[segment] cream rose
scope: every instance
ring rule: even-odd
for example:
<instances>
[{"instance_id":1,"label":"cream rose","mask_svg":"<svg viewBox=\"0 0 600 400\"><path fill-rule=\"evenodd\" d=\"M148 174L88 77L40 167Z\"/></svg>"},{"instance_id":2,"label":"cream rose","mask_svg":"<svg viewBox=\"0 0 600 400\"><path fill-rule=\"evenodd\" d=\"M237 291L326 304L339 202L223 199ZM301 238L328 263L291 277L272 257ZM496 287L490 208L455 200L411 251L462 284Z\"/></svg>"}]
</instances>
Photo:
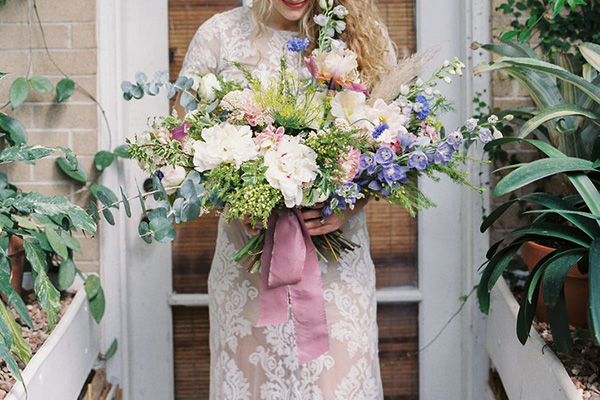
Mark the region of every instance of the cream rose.
<instances>
[{"instance_id":1,"label":"cream rose","mask_svg":"<svg viewBox=\"0 0 600 400\"><path fill-rule=\"evenodd\" d=\"M259 156L257 147L252 138L252 133L249 126L235 126L226 122L219 125L202 130L202 137L205 142L198 140L193 143L194 155L193 162L196 170L202 172L213 168L223 162L227 162L234 163L238 169L243 162L255 159Z\"/></svg>"},{"instance_id":2,"label":"cream rose","mask_svg":"<svg viewBox=\"0 0 600 400\"><path fill-rule=\"evenodd\" d=\"M208 73L200 78L198 85L198 92L201 98L205 100L209 103L213 102L217 98L213 90L220 90L221 88L220 84L216 76L212 73Z\"/></svg>"},{"instance_id":3,"label":"cream rose","mask_svg":"<svg viewBox=\"0 0 600 400\"><path fill-rule=\"evenodd\" d=\"M286 206L290 208L301 204L303 199L303 183L308 183L314 181L318 173L318 167L316 163L317 155L312 149L300 142L299 138L295 137L285 137L276 148L268 150L265 154L264 158L264 162L267 167L265 174L266 178L270 185L278 189L282 192Z\"/></svg>"},{"instance_id":4,"label":"cream rose","mask_svg":"<svg viewBox=\"0 0 600 400\"><path fill-rule=\"evenodd\" d=\"M160 170L163 174L162 183L165 188L167 194L171 194L177 191L177 187L182 183L186 176L186 170L181 166L177 166L174 168L168 165L161 168Z\"/></svg>"}]
</instances>

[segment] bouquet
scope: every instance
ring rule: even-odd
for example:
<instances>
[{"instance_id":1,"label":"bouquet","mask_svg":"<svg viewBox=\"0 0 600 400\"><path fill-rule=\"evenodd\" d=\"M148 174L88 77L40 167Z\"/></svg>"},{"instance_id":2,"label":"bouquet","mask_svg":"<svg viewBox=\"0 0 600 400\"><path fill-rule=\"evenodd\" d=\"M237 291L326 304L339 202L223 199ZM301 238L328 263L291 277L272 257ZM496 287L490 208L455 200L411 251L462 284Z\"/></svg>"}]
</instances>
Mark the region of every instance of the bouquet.
<instances>
[{"instance_id":1,"label":"bouquet","mask_svg":"<svg viewBox=\"0 0 600 400\"><path fill-rule=\"evenodd\" d=\"M287 289L269 297L267 293L302 280L320 283L318 260L337 259L341 253L358 246L339 232L310 237L304 228L298 208L324 204L322 215L327 216L354 207L359 198L372 197L402 206L413 216L417 211L434 205L416 185L418 176L440 173L458 183L470 185L458 164L466 158L458 151L463 142L478 137L485 143L498 134L492 119L482 124L471 118L461 129L447 133L437 116L451 107L436 86L443 81L451 83L450 75L461 75L465 65L457 59L447 61L426 80L418 79L401 85L392 102L371 98L357 71L357 56L334 36L344 28L345 7L322 2L323 13L314 18L320 29L316 50L303 60L309 75L288 69L288 57L300 57L309 44L307 38L288 41L278 76L263 82L237 63L247 82L231 81L209 74L201 76L196 93L191 95L192 78L181 77L173 84L163 82L172 96L180 88L187 113L181 117L175 112L167 117L154 118L149 129L129 142L129 152L153 178L169 216L176 222L191 220L210 210L217 210L229 220L248 218L253 226L263 227L235 256L235 261L246 263L252 272L264 267L259 325L288 320ZM277 250L281 246L286 253L298 254L298 265L293 263L288 272L289 280L277 283L268 274L283 257ZM276 317L272 313L273 304L285 304ZM277 229L288 239L285 246L278 242ZM125 96L131 98L133 84L127 84ZM151 225L139 231L145 236L153 229ZM317 264L307 273L306 263ZM145 91L158 92L158 88L148 87Z\"/></svg>"}]
</instances>

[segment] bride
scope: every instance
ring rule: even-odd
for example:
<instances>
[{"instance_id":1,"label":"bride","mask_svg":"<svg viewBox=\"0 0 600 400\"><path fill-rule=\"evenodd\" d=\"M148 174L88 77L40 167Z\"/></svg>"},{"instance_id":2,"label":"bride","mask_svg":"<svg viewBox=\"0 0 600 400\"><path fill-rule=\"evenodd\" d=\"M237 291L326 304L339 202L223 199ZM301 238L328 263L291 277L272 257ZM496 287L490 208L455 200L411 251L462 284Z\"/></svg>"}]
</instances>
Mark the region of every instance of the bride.
<instances>
[{"instance_id":1,"label":"bride","mask_svg":"<svg viewBox=\"0 0 600 400\"><path fill-rule=\"evenodd\" d=\"M232 257L256 233L249 224L238 220L229 223L220 219L215 253L209 277L210 342L211 358L210 399L309 399L370 400L383 398L378 356L378 334L376 320L375 273L369 250L369 238L363 209L366 201L362 201L352 210L346 210L342 219L335 214L323 218L318 207L302 211L304 222L311 235L319 235L341 229L349 239L362 245L351 252L343 254L338 262L320 263L330 343L330 350L309 363L299 365L292 321L258 328L260 275L247 273L244 267L232 261ZM243 79L241 72L228 61L236 61L263 78L277 73L287 40L297 37L310 39L309 53L315 46L318 28L313 19L321 10L319 3L332 0L254 0L252 7L241 7L212 17L198 29L187 51L181 73L189 77L208 73L219 74L228 79ZM376 11L373 0L335 0L335 6L343 6L348 12L345 29L339 38L357 54L362 83L370 87L391 67L395 58L386 30ZM300 72L303 68L298 57L289 57L290 67Z\"/></svg>"}]
</instances>

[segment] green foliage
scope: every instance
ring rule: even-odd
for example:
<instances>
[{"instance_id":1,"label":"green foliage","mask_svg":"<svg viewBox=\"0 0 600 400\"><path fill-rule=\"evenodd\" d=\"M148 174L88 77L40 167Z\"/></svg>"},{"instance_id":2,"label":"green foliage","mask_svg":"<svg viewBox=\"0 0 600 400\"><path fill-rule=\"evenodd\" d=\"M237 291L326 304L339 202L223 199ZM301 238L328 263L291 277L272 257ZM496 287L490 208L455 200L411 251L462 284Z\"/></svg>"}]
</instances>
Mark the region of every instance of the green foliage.
<instances>
[{"instance_id":1,"label":"green foliage","mask_svg":"<svg viewBox=\"0 0 600 400\"><path fill-rule=\"evenodd\" d=\"M65 158L59 157L57 160L57 164L62 171L67 175L73 179L79 182L84 183L88 180L88 173L82 165L78 163L74 164L70 162Z\"/></svg>"},{"instance_id":2,"label":"green foliage","mask_svg":"<svg viewBox=\"0 0 600 400\"><path fill-rule=\"evenodd\" d=\"M60 103L66 100L71 97L74 92L75 84L71 79L65 78L58 82L56 88L57 102Z\"/></svg>"},{"instance_id":3,"label":"green foliage","mask_svg":"<svg viewBox=\"0 0 600 400\"><path fill-rule=\"evenodd\" d=\"M538 34L542 51L552 59L559 52L570 52L573 48L573 44L580 42L600 42L600 3L596 0L590 0L586 2L582 0L507 0L495 9L507 15L511 15L514 19L511 24L512 29L501 34L501 41L517 39L522 43L530 39L534 32ZM562 12L566 5L570 6Z\"/></svg>"}]
</instances>

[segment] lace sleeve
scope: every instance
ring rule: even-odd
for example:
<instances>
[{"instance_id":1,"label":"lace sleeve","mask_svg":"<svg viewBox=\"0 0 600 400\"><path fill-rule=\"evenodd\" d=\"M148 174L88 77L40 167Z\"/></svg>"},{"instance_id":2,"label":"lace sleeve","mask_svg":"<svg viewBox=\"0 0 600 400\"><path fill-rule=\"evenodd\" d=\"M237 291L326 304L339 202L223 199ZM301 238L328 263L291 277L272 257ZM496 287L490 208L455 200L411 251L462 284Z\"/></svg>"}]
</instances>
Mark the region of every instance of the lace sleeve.
<instances>
[{"instance_id":1,"label":"lace sleeve","mask_svg":"<svg viewBox=\"0 0 600 400\"><path fill-rule=\"evenodd\" d=\"M219 74L218 67L220 58L221 36L219 27L218 16L214 16L199 27L192 40L185 56L180 75L191 77L196 81L197 76L208 73Z\"/></svg>"}]
</instances>

